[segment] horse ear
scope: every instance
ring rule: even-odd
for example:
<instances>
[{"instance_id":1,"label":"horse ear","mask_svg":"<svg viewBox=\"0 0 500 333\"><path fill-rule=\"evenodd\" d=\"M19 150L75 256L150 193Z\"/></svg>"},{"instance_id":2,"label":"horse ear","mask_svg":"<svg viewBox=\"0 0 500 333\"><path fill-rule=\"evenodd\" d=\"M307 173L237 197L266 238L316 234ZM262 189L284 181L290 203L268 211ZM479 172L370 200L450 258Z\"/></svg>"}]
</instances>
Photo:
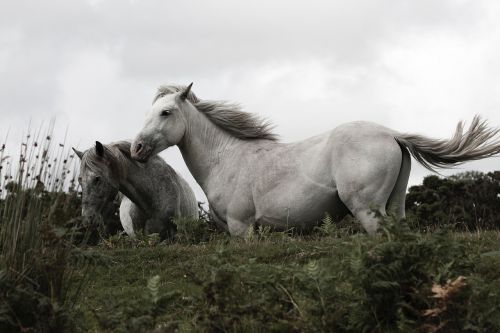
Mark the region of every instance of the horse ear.
<instances>
[{"instance_id":1,"label":"horse ear","mask_svg":"<svg viewBox=\"0 0 500 333\"><path fill-rule=\"evenodd\" d=\"M101 157L104 155L104 148L102 144L98 141L96 141L96 145L95 147L97 155Z\"/></svg>"},{"instance_id":2,"label":"horse ear","mask_svg":"<svg viewBox=\"0 0 500 333\"><path fill-rule=\"evenodd\" d=\"M186 100L188 96L190 91L193 84L193 82L191 83L184 89L180 95L181 100Z\"/></svg>"},{"instance_id":3,"label":"horse ear","mask_svg":"<svg viewBox=\"0 0 500 333\"><path fill-rule=\"evenodd\" d=\"M84 153L80 151L76 150L78 149L73 148L72 149L74 152L78 157L78 158L82 159Z\"/></svg>"}]
</instances>

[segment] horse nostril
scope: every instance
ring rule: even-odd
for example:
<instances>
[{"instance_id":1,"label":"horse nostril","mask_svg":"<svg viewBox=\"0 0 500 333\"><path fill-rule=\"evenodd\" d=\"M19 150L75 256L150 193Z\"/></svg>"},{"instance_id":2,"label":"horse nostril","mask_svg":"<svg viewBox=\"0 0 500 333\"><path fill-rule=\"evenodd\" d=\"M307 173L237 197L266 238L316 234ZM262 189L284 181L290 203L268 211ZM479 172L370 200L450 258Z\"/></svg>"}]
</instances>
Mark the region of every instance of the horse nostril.
<instances>
[{"instance_id":1,"label":"horse nostril","mask_svg":"<svg viewBox=\"0 0 500 333\"><path fill-rule=\"evenodd\" d=\"M138 143L135 148L135 152L138 153L142 150L143 146L142 143Z\"/></svg>"}]
</instances>

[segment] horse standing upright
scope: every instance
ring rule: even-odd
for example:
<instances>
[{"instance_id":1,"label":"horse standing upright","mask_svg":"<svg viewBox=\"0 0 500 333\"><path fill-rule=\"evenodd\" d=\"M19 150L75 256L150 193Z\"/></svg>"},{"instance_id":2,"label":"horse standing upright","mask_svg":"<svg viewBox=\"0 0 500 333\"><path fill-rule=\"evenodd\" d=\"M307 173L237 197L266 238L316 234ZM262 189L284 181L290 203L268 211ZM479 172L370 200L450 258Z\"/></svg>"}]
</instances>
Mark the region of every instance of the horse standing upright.
<instances>
[{"instance_id":1,"label":"horse standing upright","mask_svg":"<svg viewBox=\"0 0 500 333\"><path fill-rule=\"evenodd\" d=\"M405 217L405 196L411 165L410 154L427 168L452 166L466 161L480 159L500 153L500 141L494 139L499 130L490 129L476 116L467 132L463 134L463 124L459 123L454 136L449 140L435 140L420 135L404 134L370 122L355 122L344 124L328 132L299 142L279 143L267 123L253 115L242 111L235 105L225 102L199 100L190 87L160 86L153 102L153 106L131 148L132 158L141 161L173 145L178 146L189 169L207 196L211 210L218 219L225 221L231 234L241 235L254 223L284 228L291 227L308 228L321 220L326 212L339 218L350 212L360 221L367 232L374 233L379 225L374 209L385 215L388 210L401 219Z\"/></svg>"},{"instance_id":2,"label":"horse standing upright","mask_svg":"<svg viewBox=\"0 0 500 333\"><path fill-rule=\"evenodd\" d=\"M142 228L147 233L159 233L162 238L171 235L175 228L172 222L173 217L189 217L198 218L198 209L195 195L185 180L179 175L159 156L154 156L146 163L139 163L131 159L130 154L131 142L121 141L106 145L96 142L96 146L83 152L74 151L81 160L80 175L79 180L82 186L82 214L87 223L94 220L113 200L120 191L123 195L120 206L120 220L125 231L129 236L134 236L134 232Z\"/></svg>"}]
</instances>

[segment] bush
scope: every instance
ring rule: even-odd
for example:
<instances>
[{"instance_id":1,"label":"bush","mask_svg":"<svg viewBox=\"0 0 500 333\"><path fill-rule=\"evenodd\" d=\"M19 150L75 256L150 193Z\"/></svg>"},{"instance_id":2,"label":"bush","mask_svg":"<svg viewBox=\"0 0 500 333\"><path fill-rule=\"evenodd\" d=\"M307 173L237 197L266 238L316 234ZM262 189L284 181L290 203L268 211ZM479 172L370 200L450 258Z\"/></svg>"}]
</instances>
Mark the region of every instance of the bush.
<instances>
[{"instance_id":1,"label":"bush","mask_svg":"<svg viewBox=\"0 0 500 333\"><path fill-rule=\"evenodd\" d=\"M486 174L478 172L468 172L444 178L433 175L425 177L422 185L410 187L406 200L407 216L422 230L431 230L443 224L451 224L458 230L470 230L487 229L491 230L500 228L500 170Z\"/></svg>"},{"instance_id":2,"label":"bush","mask_svg":"<svg viewBox=\"0 0 500 333\"><path fill-rule=\"evenodd\" d=\"M185 244L196 244L202 242L208 241L210 237L214 230L210 230L209 224L202 219L198 219L187 217L180 217L172 219L176 227L175 241Z\"/></svg>"}]
</instances>

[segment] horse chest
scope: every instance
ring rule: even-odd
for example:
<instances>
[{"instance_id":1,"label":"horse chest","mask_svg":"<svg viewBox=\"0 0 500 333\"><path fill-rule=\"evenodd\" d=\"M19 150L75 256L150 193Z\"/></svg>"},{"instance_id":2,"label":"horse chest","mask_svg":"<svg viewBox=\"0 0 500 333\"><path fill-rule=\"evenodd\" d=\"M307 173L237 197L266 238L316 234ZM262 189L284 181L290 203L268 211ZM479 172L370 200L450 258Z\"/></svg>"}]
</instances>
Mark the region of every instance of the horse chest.
<instances>
[{"instance_id":1,"label":"horse chest","mask_svg":"<svg viewBox=\"0 0 500 333\"><path fill-rule=\"evenodd\" d=\"M253 216L254 208L250 187L244 186L234 181L234 182L221 183L213 187L208 191L206 192L208 201L211 208L213 208L221 218L227 221L230 216L237 219L247 219Z\"/></svg>"}]
</instances>

